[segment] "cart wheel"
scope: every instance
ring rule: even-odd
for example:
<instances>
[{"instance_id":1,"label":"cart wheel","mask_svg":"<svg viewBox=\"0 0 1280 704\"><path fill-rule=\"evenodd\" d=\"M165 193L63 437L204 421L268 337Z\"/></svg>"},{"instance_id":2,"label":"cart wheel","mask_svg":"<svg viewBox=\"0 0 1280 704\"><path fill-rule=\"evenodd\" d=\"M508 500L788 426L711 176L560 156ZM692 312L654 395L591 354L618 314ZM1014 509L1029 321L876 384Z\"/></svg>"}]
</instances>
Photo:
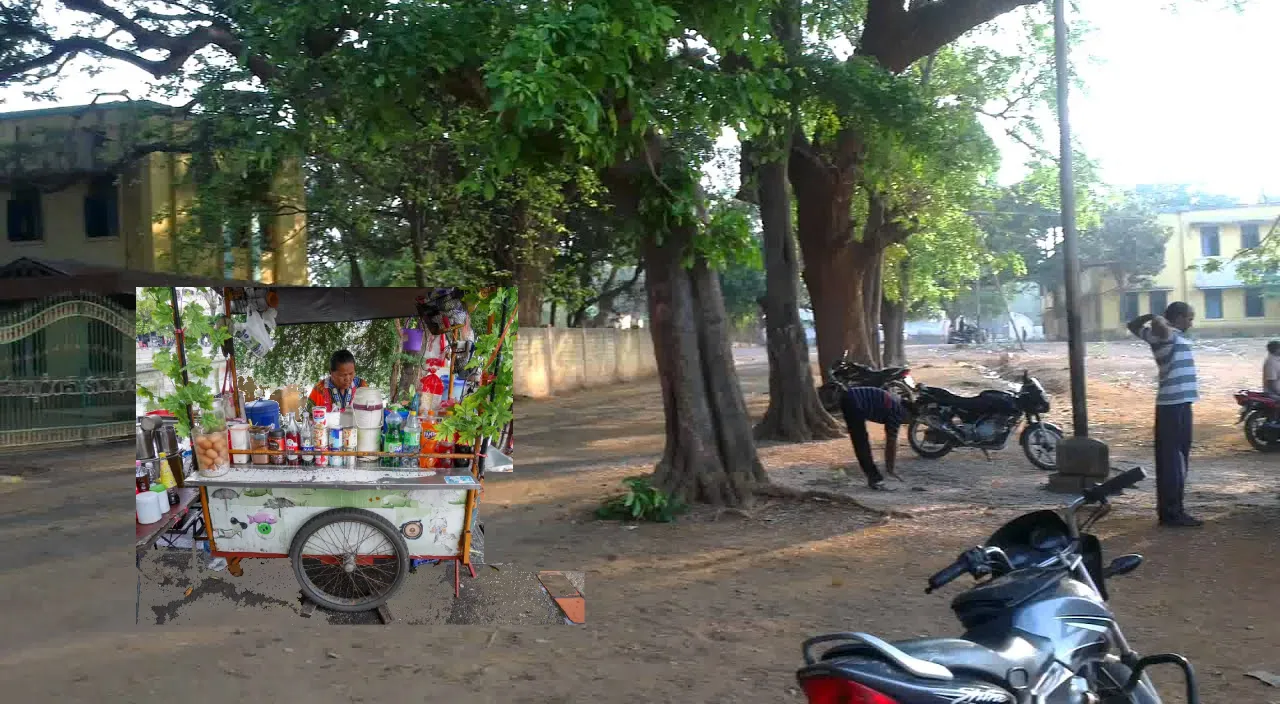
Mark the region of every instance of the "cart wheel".
<instances>
[{"instance_id":1,"label":"cart wheel","mask_svg":"<svg viewBox=\"0 0 1280 704\"><path fill-rule=\"evenodd\" d=\"M388 601L401 586L409 569L408 548L403 538L386 519L369 511L345 508L326 511L311 518L298 532L291 545L290 556L296 577L306 597L325 609L341 612L357 612L373 610Z\"/></svg>"}]
</instances>

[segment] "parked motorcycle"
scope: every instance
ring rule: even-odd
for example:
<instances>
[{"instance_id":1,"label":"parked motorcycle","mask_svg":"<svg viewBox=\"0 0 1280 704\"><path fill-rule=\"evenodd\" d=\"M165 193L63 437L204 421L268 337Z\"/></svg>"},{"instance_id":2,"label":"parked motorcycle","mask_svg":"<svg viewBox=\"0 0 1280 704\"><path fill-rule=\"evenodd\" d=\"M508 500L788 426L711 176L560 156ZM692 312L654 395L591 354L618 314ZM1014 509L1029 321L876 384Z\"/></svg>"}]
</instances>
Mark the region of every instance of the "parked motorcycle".
<instances>
[{"instance_id":1,"label":"parked motorcycle","mask_svg":"<svg viewBox=\"0 0 1280 704\"><path fill-rule=\"evenodd\" d=\"M1280 450L1280 401L1263 392L1244 390L1235 393L1235 399L1241 409L1237 423L1243 423L1245 437L1252 447L1260 452L1274 452Z\"/></svg>"},{"instance_id":2,"label":"parked motorcycle","mask_svg":"<svg viewBox=\"0 0 1280 704\"><path fill-rule=\"evenodd\" d=\"M1003 449L1015 429L1026 419L1018 441L1028 459L1039 469L1050 471L1056 469L1056 446L1064 435L1062 429L1040 418L1051 409L1048 397L1039 381L1024 372L1021 388L1017 393L999 390L986 390L973 397L959 396L943 388L921 385L916 386L917 414L908 427L908 443L921 458L932 459L941 458L957 447L977 448L985 452Z\"/></svg>"},{"instance_id":3,"label":"parked motorcycle","mask_svg":"<svg viewBox=\"0 0 1280 704\"><path fill-rule=\"evenodd\" d=\"M912 400L916 384L908 367L900 366L879 369L852 361L847 350L842 358L833 364L829 372L829 379L838 382L846 388L861 386L870 386L884 389L903 399Z\"/></svg>"},{"instance_id":4,"label":"parked motorcycle","mask_svg":"<svg viewBox=\"0 0 1280 704\"><path fill-rule=\"evenodd\" d=\"M858 702L865 704L964 704L968 703L1159 704L1160 697L1145 671L1154 664L1175 664L1184 671L1187 704L1199 704L1197 683L1191 664L1181 655L1163 654L1140 657L1129 645L1108 605L1107 580L1133 572L1144 561L1140 554L1121 555L1104 567L1101 541L1086 531L1111 509L1108 499L1146 478L1142 468L1134 468L1086 491L1063 511L1039 510L1017 517L996 531L983 545L971 549L928 580L928 594L967 573L981 583L953 599L952 609L966 630L960 638L921 638L890 643L867 633L835 633L807 639L802 646L805 666L797 672L797 681L811 704ZM1081 523L1076 513L1090 505L1096 509ZM814 648L820 644L834 645L817 656Z\"/></svg>"},{"instance_id":5,"label":"parked motorcycle","mask_svg":"<svg viewBox=\"0 0 1280 704\"><path fill-rule=\"evenodd\" d=\"M987 334L985 330L973 325L962 324L959 326L949 331L947 337L947 344L981 344L987 342Z\"/></svg>"}]
</instances>

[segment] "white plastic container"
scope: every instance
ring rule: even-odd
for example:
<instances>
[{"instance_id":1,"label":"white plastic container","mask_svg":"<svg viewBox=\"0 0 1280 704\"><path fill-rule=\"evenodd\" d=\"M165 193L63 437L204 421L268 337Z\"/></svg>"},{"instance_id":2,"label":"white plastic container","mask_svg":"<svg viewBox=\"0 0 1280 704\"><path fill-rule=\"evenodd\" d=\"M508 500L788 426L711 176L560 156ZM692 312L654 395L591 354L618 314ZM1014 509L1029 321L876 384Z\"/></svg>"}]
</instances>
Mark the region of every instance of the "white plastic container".
<instances>
[{"instance_id":1,"label":"white plastic container","mask_svg":"<svg viewBox=\"0 0 1280 704\"><path fill-rule=\"evenodd\" d=\"M138 523L145 525L153 524L160 521L163 515L158 506L155 498L155 493L150 491L137 493L135 498L137 519Z\"/></svg>"},{"instance_id":2,"label":"white plastic container","mask_svg":"<svg viewBox=\"0 0 1280 704\"><path fill-rule=\"evenodd\" d=\"M352 407L354 411L356 428L365 429L381 428L385 409L385 403L381 393L378 389L366 386L356 389L352 402Z\"/></svg>"},{"instance_id":3,"label":"white plastic container","mask_svg":"<svg viewBox=\"0 0 1280 704\"><path fill-rule=\"evenodd\" d=\"M231 444L231 448L237 450L246 450L250 449L250 439L249 435L250 425L247 423L234 423L229 425ZM233 454L233 463L238 464L248 464L249 460L249 455L245 454Z\"/></svg>"}]
</instances>

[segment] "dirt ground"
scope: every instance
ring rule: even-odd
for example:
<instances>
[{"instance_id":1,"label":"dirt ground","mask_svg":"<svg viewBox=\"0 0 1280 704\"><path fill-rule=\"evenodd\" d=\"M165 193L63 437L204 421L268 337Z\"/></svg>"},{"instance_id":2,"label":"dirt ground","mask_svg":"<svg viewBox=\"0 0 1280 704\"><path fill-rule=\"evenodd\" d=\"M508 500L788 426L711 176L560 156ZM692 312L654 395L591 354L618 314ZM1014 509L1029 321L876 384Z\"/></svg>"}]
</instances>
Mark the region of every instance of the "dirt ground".
<instances>
[{"instance_id":1,"label":"dirt ground","mask_svg":"<svg viewBox=\"0 0 1280 704\"><path fill-rule=\"evenodd\" d=\"M470 702L801 702L793 682L801 641L810 634L863 629L894 638L956 633L947 605L952 593L923 595L926 577L1026 505L1053 505L1062 499L1037 488L1045 478L1012 446L988 460L969 452L928 463L903 452L900 470L910 483L890 499L914 518L890 518L831 502L767 501L742 514L697 510L673 524L630 526L593 520L591 510L627 476L646 471L661 448L662 416L656 383L647 381L518 404L516 474L491 478L483 502L488 554L529 568L584 571L590 591L587 626L337 627L319 624L258 623L243 612L223 626L168 625L137 630L127 619L137 578L126 545L128 496L103 500L127 466L127 447L115 450L120 458L3 460L55 465L54 471L0 486L0 593L7 595L0 648L0 688L15 701L220 701L269 697L288 702L438 702L453 697ZM1280 691L1243 675L1253 669L1280 673L1280 621L1275 614L1275 584L1280 582L1280 511L1275 460L1249 451L1233 421L1229 389L1255 384L1261 357L1242 342L1197 350L1206 399L1199 405L1189 507L1209 519L1201 531L1158 530L1149 506L1150 486L1127 497L1099 530L1111 554L1138 551L1148 560L1139 571L1112 584L1113 603L1132 642L1143 652L1180 651L1196 663L1204 702L1280 703ZM1136 345L1090 347L1091 409L1095 435L1112 443L1116 460L1148 461L1152 363ZM1065 352L1060 346L1036 345L1025 356L917 347L909 350L918 380L963 389L989 383L982 371L1030 368L1055 395L1055 417L1066 424ZM853 461L847 440L798 447L769 446L760 453L778 483L840 485L834 469ZM740 380L754 414L763 412L767 379L759 350L741 350ZM1167 702L1181 702L1175 676L1160 671L1155 678ZM867 500L858 483L843 489Z\"/></svg>"}]
</instances>

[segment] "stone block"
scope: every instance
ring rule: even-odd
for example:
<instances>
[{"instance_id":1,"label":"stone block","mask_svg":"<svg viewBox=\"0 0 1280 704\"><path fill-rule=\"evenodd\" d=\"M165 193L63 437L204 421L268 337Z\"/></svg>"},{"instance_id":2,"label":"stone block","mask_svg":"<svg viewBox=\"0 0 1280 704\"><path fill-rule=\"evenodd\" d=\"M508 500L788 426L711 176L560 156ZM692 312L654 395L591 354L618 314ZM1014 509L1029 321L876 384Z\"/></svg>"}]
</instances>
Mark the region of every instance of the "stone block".
<instances>
[{"instance_id":1,"label":"stone block","mask_svg":"<svg viewBox=\"0 0 1280 704\"><path fill-rule=\"evenodd\" d=\"M1111 469L1108 446L1104 443L1090 438L1070 437L1063 439L1058 445L1056 454L1058 474L1106 479L1110 474Z\"/></svg>"}]
</instances>

